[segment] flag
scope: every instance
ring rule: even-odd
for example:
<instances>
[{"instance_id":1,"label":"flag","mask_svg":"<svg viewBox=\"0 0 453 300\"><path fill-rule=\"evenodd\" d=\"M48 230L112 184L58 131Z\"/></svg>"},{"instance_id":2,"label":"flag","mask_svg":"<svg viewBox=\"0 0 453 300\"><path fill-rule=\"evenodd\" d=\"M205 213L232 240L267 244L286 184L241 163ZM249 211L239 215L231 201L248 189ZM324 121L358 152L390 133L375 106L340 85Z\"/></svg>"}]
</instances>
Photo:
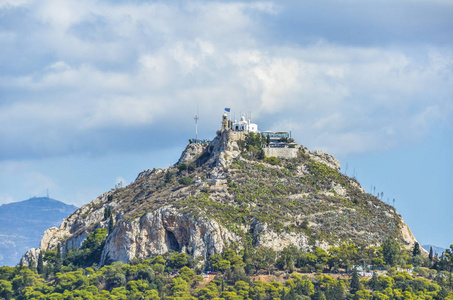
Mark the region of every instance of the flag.
<instances>
[{"instance_id":1,"label":"flag","mask_svg":"<svg viewBox=\"0 0 453 300\"><path fill-rule=\"evenodd\" d=\"M226 113L227 112L230 112L230 108L225 108Z\"/></svg>"}]
</instances>

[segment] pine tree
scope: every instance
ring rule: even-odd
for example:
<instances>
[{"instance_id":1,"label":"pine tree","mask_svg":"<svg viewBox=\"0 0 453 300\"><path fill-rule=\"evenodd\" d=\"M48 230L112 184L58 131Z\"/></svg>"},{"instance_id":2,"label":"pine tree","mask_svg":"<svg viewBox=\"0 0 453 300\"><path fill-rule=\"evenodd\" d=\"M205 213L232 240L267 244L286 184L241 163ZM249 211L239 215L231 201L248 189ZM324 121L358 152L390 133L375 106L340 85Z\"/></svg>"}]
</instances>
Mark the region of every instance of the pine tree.
<instances>
[{"instance_id":1,"label":"pine tree","mask_svg":"<svg viewBox=\"0 0 453 300\"><path fill-rule=\"evenodd\" d=\"M37 272L36 264L35 261L32 260L32 262L31 260L28 266L29 269L34 272Z\"/></svg>"},{"instance_id":2,"label":"pine tree","mask_svg":"<svg viewBox=\"0 0 453 300\"><path fill-rule=\"evenodd\" d=\"M433 256L433 250L432 246L430 246L429 257L430 262L432 262L434 257Z\"/></svg>"},{"instance_id":3,"label":"pine tree","mask_svg":"<svg viewBox=\"0 0 453 300\"><path fill-rule=\"evenodd\" d=\"M413 255L414 257L421 254L420 246L419 246L418 242L416 242L413 249Z\"/></svg>"},{"instance_id":4,"label":"pine tree","mask_svg":"<svg viewBox=\"0 0 453 300\"><path fill-rule=\"evenodd\" d=\"M326 300L326 298L323 292L319 290L317 291L312 295L311 299L316 300Z\"/></svg>"},{"instance_id":5,"label":"pine tree","mask_svg":"<svg viewBox=\"0 0 453 300\"><path fill-rule=\"evenodd\" d=\"M326 289L325 294L326 299L333 300L340 300L345 299L345 292L343 284L339 281L336 281Z\"/></svg>"},{"instance_id":6,"label":"pine tree","mask_svg":"<svg viewBox=\"0 0 453 300\"><path fill-rule=\"evenodd\" d=\"M360 283L358 273L356 269L354 268L352 272L350 287L351 293L355 293L362 288L360 288Z\"/></svg>"},{"instance_id":7,"label":"pine tree","mask_svg":"<svg viewBox=\"0 0 453 300\"><path fill-rule=\"evenodd\" d=\"M108 207L104 209L104 220L107 220L111 215L111 209Z\"/></svg>"},{"instance_id":8,"label":"pine tree","mask_svg":"<svg viewBox=\"0 0 453 300\"><path fill-rule=\"evenodd\" d=\"M59 243L57 247L57 253L55 263L55 268L54 266L55 273L60 272L61 272L62 263L61 248L61 244Z\"/></svg>"},{"instance_id":9,"label":"pine tree","mask_svg":"<svg viewBox=\"0 0 453 300\"><path fill-rule=\"evenodd\" d=\"M53 271L53 269L52 264L48 263L47 263L44 268L44 278L47 279L52 275Z\"/></svg>"},{"instance_id":10,"label":"pine tree","mask_svg":"<svg viewBox=\"0 0 453 300\"><path fill-rule=\"evenodd\" d=\"M110 216L108 227L108 234L109 234L113 231L114 221L113 223L113 218L114 217Z\"/></svg>"},{"instance_id":11,"label":"pine tree","mask_svg":"<svg viewBox=\"0 0 453 300\"><path fill-rule=\"evenodd\" d=\"M401 257L401 251L400 246L397 241L393 238L390 237L386 239L382 245L383 251L383 257L387 265L394 266L400 261Z\"/></svg>"},{"instance_id":12,"label":"pine tree","mask_svg":"<svg viewBox=\"0 0 453 300\"><path fill-rule=\"evenodd\" d=\"M38 257L37 268L37 273L39 274L43 274L44 272L43 255L41 251L40 252Z\"/></svg>"},{"instance_id":13,"label":"pine tree","mask_svg":"<svg viewBox=\"0 0 453 300\"><path fill-rule=\"evenodd\" d=\"M368 284L371 288L372 290L376 290L378 283L377 279L377 275L376 272L373 272L373 276L372 277L369 281Z\"/></svg>"},{"instance_id":14,"label":"pine tree","mask_svg":"<svg viewBox=\"0 0 453 300\"><path fill-rule=\"evenodd\" d=\"M289 273L293 273L294 271L294 262L292 257L290 257L287 266L288 264L288 271Z\"/></svg>"}]
</instances>

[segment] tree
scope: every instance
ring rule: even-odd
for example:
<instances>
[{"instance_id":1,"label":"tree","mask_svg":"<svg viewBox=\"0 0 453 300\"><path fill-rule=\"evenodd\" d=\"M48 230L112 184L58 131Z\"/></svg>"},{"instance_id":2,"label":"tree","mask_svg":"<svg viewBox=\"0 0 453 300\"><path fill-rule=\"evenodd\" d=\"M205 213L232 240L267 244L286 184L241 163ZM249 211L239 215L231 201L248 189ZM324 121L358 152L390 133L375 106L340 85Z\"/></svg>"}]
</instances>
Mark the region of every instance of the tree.
<instances>
[{"instance_id":1,"label":"tree","mask_svg":"<svg viewBox=\"0 0 453 300\"><path fill-rule=\"evenodd\" d=\"M11 282L4 280L0 280L0 296L7 300L11 299L12 297L13 291Z\"/></svg>"},{"instance_id":2,"label":"tree","mask_svg":"<svg viewBox=\"0 0 453 300\"><path fill-rule=\"evenodd\" d=\"M55 262L55 268L54 266L55 273L60 272L61 272L62 262L61 248L61 244L59 243L57 247L57 250Z\"/></svg>"},{"instance_id":3,"label":"tree","mask_svg":"<svg viewBox=\"0 0 453 300\"><path fill-rule=\"evenodd\" d=\"M184 266L184 267L180 269L179 274L180 277L184 279L184 280L188 282L192 279L195 274L191 269L186 266Z\"/></svg>"},{"instance_id":4,"label":"tree","mask_svg":"<svg viewBox=\"0 0 453 300\"><path fill-rule=\"evenodd\" d=\"M113 218L114 217L110 216L108 227L108 234L109 234L113 231L114 223Z\"/></svg>"},{"instance_id":5,"label":"tree","mask_svg":"<svg viewBox=\"0 0 453 300\"><path fill-rule=\"evenodd\" d=\"M262 140L261 135L251 132L246 135L245 139L246 149L249 155L253 158L260 160L264 159L265 155L264 156L264 151L262 148Z\"/></svg>"},{"instance_id":6,"label":"tree","mask_svg":"<svg viewBox=\"0 0 453 300\"><path fill-rule=\"evenodd\" d=\"M231 268L231 264L230 261L226 260L221 260L215 265L214 266L215 268L223 272Z\"/></svg>"},{"instance_id":7,"label":"tree","mask_svg":"<svg viewBox=\"0 0 453 300\"><path fill-rule=\"evenodd\" d=\"M276 258L276 251L269 247L261 247L259 248L258 248L255 254L255 258L254 258L257 263L257 264L258 269L263 269L267 270L269 275L271 274L271 270L273 269Z\"/></svg>"},{"instance_id":8,"label":"tree","mask_svg":"<svg viewBox=\"0 0 453 300\"><path fill-rule=\"evenodd\" d=\"M350 287L351 293L355 293L354 294L359 290L361 289L359 278L358 274L357 269L354 268L351 275L351 280Z\"/></svg>"},{"instance_id":9,"label":"tree","mask_svg":"<svg viewBox=\"0 0 453 300\"><path fill-rule=\"evenodd\" d=\"M178 253L170 257L169 262L168 262L170 267L178 268L182 268L184 266L188 265L188 259L186 254L184 253Z\"/></svg>"},{"instance_id":10,"label":"tree","mask_svg":"<svg viewBox=\"0 0 453 300\"><path fill-rule=\"evenodd\" d=\"M434 261L433 260L433 250L432 246L430 246L429 257L430 262Z\"/></svg>"},{"instance_id":11,"label":"tree","mask_svg":"<svg viewBox=\"0 0 453 300\"><path fill-rule=\"evenodd\" d=\"M88 249L92 250L99 249L103 244L107 235L107 229L103 228L98 228L87 236L86 240L84 241L82 245L82 249Z\"/></svg>"},{"instance_id":12,"label":"tree","mask_svg":"<svg viewBox=\"0 0 453 300\"><path fill-rule=\"evenodd\" d=\"M180 178L178 182L183 185L187 185L186 186L190 185L193 181L192 177L188 176L183 176L185 177Z\"/></svg>"},{"instance_id":13,"label":"tree","mask_svg":"<svg viewBox=\"0 0 453 300\"><path fill-rule=\"evenodd\" d=\"M37 273L39 274L43 274L44 272L43 255L41 250L38 257L37 268Z\"/></svg>"},{"instance_id":14,"label":"tree","mask_svg":"<svg viewBox=\"0 0 453 300\"><path fill-rule=\"evenodd\" d=\"M319 291L317 291L312 295L311 299L314 300L326 300L326 298L323 292L318 290Z\"/></svg>"},{"instance_id":15,"label":"tree","mask_svg":"<svg viewBox=\"0 0 453 300\"><path fill-rule=\"evenodd\" d=\"M416 256L421 254L421 252L420 247L418 242L415 242L414 247L412 252L413 256Z\"/></svg>"},{"instance_id":16,"label":"tree","mask_svg":"<svg viewBox=\"0 0 453 300\"><path fill-rule=\"evenodd\" d=\"M107 220L111 215L111 211L110 207L106 207L104 210L104 220Z\"/></svg>"},{"instance_id":17,"label":"tree","mask_svg":"<svg viewBox=\"0 0 453 300\"><path fill-rule=\"evenodd\" d=\"M84 266L88 266L99 262L101 256L102 250L104 246L106 237L108 232L106 228L99 228L94 231L90 233L84 241L82 245L81 249L76 249L66 250L64 258L64 265ZM51 251L47 251L45 254L45 260L48 253L49 255ZM57 254L54 250L55 256L54 263L56 260Z\"/></svg>"},{"instance_id":18,"label":"tree","mask_svg":"<svg viewBox=\"0 0 453 300\"><path fill-rule=\"evenodd\" d=\"M185 170L187 170L188 167L186 163L181 163L177 165L178 170L181 172Z\"/></svg>"},{"instance_id":19,"label":"tree","mask_svg":"<svg viewBox=\"0 0 453 300\"><path fill-rule=\"evenodd\" d=\"M340 266L345 268L347 272L349 271L353 264L357 259L358 249L356 245L354 244L348 244L344 243L337 247L332 247L328 250L332 255L333 256L338 258L338 262L340 263Z\"/></svg>"},{"instance_id":20,"label":"tree","mask_svg":"<svg viewBox=\"0 0 453 300\"><path fill-rule=\"evenodd\" d=\"M196 294L200 300L211 299L217 298L219 295L219 291L216 284L213 282L211 282L208 284L203 288L197 291Z\"/></svg>"},{"instance_id":21,"label":"tree","mask_svg":"<svg viewBox=\"0 0 453 300\"><path fill-rule=\"evenodd\" d=\"M173 177L173 172L169 171L168 170L165 174L165 183L168 183L172 181Z\"/></svg>"},{"instance_id":22,"label":"tree","mask_svg":"<svg viewBox=\"0 0 453 300\"><path fill-rule=\"evenodd\" d=\"M400 262L401 258L401 251L400 246L397 241L393 238L389 237L384 242L382 246L383 252L383 257L386 263L391 266L394 266Z\"/></svg>"},{"instance_id":23,"label":"tree","mask_svg":"<svg viewBox=\"0 0 453 300\"><path fill-rule=\"evenodd\" d=\"M341 281L336 281L326 289L325 294L326 298L330 300L341 300L345 298L345 290L344 283Z\"/></svg>"}]
</instances>

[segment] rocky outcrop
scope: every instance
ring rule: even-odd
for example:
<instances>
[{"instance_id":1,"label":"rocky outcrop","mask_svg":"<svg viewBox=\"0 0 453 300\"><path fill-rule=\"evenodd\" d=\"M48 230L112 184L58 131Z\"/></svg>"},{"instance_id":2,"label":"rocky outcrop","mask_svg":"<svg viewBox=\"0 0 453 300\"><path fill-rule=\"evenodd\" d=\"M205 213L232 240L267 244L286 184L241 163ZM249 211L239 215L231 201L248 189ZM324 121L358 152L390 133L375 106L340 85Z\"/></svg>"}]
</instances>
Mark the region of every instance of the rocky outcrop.
<instances>
[{"instance_id":1,"label":"rocky outcrop","mask_svg":"<svg viewBox=\"0 0 453 300\"><path fill-rule=\"evenodd\" d=\"M404 245L403 245L407 250L411 250L415 247L414 246L417 241L414 236L410 229L407 225L403 220L401 216L400 215L401 221L400 225L401 223L400 230L401 234ZM421 248L422 254L426 256L428 255L428 253L425 249Z\"/></svg>"},{"instance_id":2,"label":"rocky outcrop","mask_svg":"<svg viewBox=\"0 0 453 300\"><path fill-rule=\"evenodd\" d=\"M238 140L243 140L245 136L243 132L235 132L226 130L219 133L205 150L207 157L209 155L208 164L212 166L216 166L226 168L229 166L233 159L237 158L241 154L241 150L238 144Z\"/></svg>"},{"instance_id":3,"label":"rocky outcrop","mask_svg":"<svg viewBox=\"0 0 453 300\"><path fill-rule=\"evenodd\" d=\"M39 255L41 252L41 250L40 249L32 248L33 249L29 249L22 257L21 262L24 266L30 266L32 262L36 263L38 261Z\"/></svg>"},{"instance_id":4,"label":"rocky outcrop","mask_svg":"<svg viewBox=\"0 0 453 300\"><path fill-rule=\"evenodd\" d=\"M305 234L301 233L289 232L283 232L278 234L273 231L268 229L268 225L266 224L256 223L254 226L253 236L258 246L270 247L277 251L281 251L288 246L293 245L300 249L307 251L310 249L308 238Z\"/></svg>"},{"instance_id":5,"label":"rocky outcrop","mask_svg":"<svg viewBox=\"0 0 453 300\"><path fill-rule=\"evenodd\" d=\"M95 199L90 203L83 206L71 215L63 220L59 228L53 227L45 231L44 233L39 247L42 251L55 250L60 243L63 253L67 244L68 247L80 248L87 235L96 228L106 228L108 220L104 220L104 213L107 208L111 209L118 205L118 202L113 200L109 200L109 196L112 192L108 192Z\"/></svg>"},{"instance_id":6,"label":"rocky outcrop","mask_svg":"<svg viewBox=\"0 0 453 300\"><path fill-rule=\"evenodd\" d=\"M341 167L340 162L331 155L322 151L318 150L312 150L308 151L310 158L311 158L316 161L324 164L338 171L339 171Z\"/></svg>"},{"instance_id":7,"label":"rocky outcrop","mask_svg":"<svg viewBox=\"0 0 453 300\"><path fill-rule=\"evenodd\" d=\"M194 161L197 158L201 155L208 145L204 144L200 144L192 143L188 145L182 153L181 156L178 161L177 164Z\"/></svg>"},{"instance_id":8,"label":"rocky outcrop","mask_svg":"<svg viewBox=\"0 0 453 300\"><path fill-rule=\"evenodd\" d=\"M229 244L233 242L239 242L239 238L233 233L227 230L212 219L205 218L195 219L183 214L179 213L175 208L167 206L146 214L139 219L128 222L122 221L117 225L112 233L108 237L101 258L101 265L107 262L119 260L126 263L135 257L142 258L148 257L154 254L163 254L172 250L190 253L196 258L200 258L204 259L213 254L217 254L222 253L223 249Z\"/></svg>"}]
</instances>

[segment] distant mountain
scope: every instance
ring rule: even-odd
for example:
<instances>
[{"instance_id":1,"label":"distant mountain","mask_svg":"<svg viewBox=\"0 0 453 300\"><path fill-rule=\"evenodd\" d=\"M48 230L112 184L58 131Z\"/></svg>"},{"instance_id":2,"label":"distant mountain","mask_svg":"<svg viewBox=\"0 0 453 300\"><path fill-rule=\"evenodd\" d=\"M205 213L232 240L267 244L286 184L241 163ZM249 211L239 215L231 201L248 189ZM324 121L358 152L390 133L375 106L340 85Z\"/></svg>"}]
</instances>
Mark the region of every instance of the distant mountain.
<instances>
[{"instance_id":1,"label":"distant mountain","mask_svg":"<svg viewBox=\"0 0 453 300\"><path fill-rule=\"evenodd\" d=\"M422 248L424 248L429 254L430 248L431 246L433 249L433 253L438 255L438 256L442 255L442 254L445 250L446 248L434 246L432 245L423 245Z\"/></svg>"},{"instance_id":2,"label":"distant mountain","mask_svg":"<svg viewBox=\"0 0 453 300\"><path fill-rule=\"evenodd\" d=\"M63 219L75 211L77 207L72 205L68 205L60 201L44 197L35 197L24 201L6 204L0 206L0 265L6 265L13 266L19 263L22 254L29 249L34 247L38 247L44 231L50 227L59 225Z\"/></svg>"}]
</instances>

